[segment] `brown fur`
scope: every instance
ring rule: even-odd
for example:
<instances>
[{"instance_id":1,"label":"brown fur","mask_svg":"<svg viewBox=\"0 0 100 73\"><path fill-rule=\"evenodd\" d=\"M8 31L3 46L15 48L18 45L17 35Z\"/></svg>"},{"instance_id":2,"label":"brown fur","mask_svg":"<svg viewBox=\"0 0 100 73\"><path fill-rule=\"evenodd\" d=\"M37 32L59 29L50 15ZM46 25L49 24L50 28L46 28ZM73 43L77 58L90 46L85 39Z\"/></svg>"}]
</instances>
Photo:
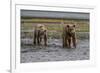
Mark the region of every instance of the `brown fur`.
<instances>
[{"instance_id":1,"label":"brown fur","mask_svg":"<svg viewBox=\"0 0 100 73\"><path fill-rule=\"evenodd\" d=\"M43 38L44 44L46 47L47 45L47 30L45 26L41 24L39 24L35 27L34 34L34 45L37 45L35 44L40 45L41 45L42 41Z\"/></svg>"},{"instance_id":2,"label":"brown fur","mask_svg":"<svg viewBox=\"0 0 100 73\"><path fill-rule=\"evenodd\" d=\"M63 47L65 47L72 48L72 47L76 48L76 36L75 25L66 25L63 30Z\"/></svg>"}]
</instances>

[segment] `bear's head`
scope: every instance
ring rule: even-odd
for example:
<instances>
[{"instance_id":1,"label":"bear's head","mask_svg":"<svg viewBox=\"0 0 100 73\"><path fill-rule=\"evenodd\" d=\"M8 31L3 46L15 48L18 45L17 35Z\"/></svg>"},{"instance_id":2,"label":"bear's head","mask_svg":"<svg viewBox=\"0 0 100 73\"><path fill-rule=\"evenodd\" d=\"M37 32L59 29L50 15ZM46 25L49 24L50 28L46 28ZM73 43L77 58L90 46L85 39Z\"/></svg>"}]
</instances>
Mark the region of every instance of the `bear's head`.
<instances>
[{"instance_id":1,"label":"bear's head","mask_svg":"<svg viewBox=\"0 0 100 73\"><path fill-rule=\"evenodd\" d=\"M68 33L72 33L76 31L75 30L76 25L75 24L71 25L73 24L69 24L67 25L66 25L65 29Z\"/></svg>"}]
</instances>

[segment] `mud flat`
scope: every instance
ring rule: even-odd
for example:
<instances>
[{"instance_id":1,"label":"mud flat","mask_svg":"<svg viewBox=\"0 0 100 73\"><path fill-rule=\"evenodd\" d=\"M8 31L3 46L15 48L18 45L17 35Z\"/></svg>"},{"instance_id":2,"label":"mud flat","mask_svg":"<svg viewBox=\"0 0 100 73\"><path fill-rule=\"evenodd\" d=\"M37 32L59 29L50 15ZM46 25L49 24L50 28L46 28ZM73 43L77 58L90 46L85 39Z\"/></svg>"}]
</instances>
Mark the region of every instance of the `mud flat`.
<instances>
[{"instance_id":1,"label":"mud flat","mask_svg":"<svg viewBox=\"0 0 100 73\"><path fill-rule=\"evenodd\" d=\"M47 47L41 46L35 46L31 44L27 45L22 45L21 48L21 63L26 63L37 62L41 62L56 61L70 61L85 60L89 60L89 52L90 54L89 47L89 41L88 39L80 40L77 41L77 47L75 48L62 48L62 40L60 39L51 39L48 41L48 45ZM28 40L28 44L30 42L32 43L31 39L29 42Z\"/></svg>"}]
</instances>

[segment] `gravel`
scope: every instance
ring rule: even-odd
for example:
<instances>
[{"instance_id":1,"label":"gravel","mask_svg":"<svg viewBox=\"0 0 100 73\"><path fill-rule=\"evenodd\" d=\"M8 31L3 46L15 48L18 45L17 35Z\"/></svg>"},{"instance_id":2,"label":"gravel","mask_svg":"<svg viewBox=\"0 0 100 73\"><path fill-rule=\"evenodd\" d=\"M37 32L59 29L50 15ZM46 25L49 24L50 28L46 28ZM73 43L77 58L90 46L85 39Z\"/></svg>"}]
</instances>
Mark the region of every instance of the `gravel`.
<instances>
[{"instance_id":1,"label":"gravel","mask_svg":"<svg viewBox=\"0 0 100 73\"><path fill-rule=\"evenodd\" d=\"M56 61L69 61L84 60L89 60L90 49L89 48L89 40L87 39L81 40L77 40L77 47L75 48L62 48L62 40L60 39L49 39L48 42L48 46L46 47L42 46L44 45L38 46L36 46L32 45L32 42L31 40L25 39L26 40L22 42L28 41L26 44L22 45L21 46L21 63L25 63L36 62L41 62ZM27 43L31 43L31 44L27 44Z\"/></svg>"}]
</instances>

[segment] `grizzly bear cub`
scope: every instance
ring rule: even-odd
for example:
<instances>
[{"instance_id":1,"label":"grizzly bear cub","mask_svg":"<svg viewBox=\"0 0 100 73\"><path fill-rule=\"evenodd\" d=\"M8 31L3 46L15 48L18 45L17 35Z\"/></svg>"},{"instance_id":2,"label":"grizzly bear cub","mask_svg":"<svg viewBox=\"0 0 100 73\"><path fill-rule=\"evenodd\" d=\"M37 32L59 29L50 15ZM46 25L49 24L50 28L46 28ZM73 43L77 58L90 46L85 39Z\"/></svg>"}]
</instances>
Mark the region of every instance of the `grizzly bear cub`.
<instances>
[{"instance_id":1,"label":"grizzly bear cub","mask_svg":"<svg viewBox=\"0 0 100 73\"><path fill-rule=\"evenodd\" d=\"M64 49L65 47L70 48L76 48L76 36L75 25L73 25L69 24L69 25L64 26L63 31L63 45Z\"/></svg>"},{"instance_id":2,"label":"grizzly bear cub","mask_svg":"<svg viewBox=\"0 0 100 73\"><path fill-rule=\"evenodd\" d=\"M46 45L47 47L47 31L46 27L42 24L38 24L35 28L34 33L34 45L41 45L42 41L42 39L43 39L45 47Z\"/></svg>"}]
</instances>

